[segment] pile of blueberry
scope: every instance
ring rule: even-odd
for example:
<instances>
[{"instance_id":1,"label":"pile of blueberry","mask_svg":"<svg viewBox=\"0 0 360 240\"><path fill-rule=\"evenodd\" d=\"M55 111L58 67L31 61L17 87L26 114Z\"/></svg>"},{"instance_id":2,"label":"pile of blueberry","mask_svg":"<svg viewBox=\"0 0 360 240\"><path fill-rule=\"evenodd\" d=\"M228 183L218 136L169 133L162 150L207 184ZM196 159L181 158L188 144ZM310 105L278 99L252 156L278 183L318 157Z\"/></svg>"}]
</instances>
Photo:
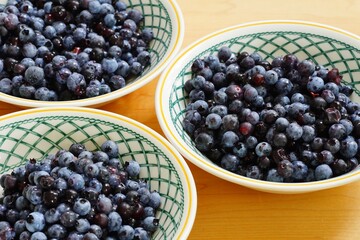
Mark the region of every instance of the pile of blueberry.
<instances>
[{"instance_id":1,"label":"pile of blueberry","mask_svg":"<svg viewBox=\"0 0 360 240\"><path fill-rule=\"evenodd\" d=\"M227 46L219 48L218 53L194 60L191 69L194 76L183 85L190 101L187 106L183 121L183 128L190 135L198 149L214 162L229 171L251 178L279 182L302 182L322 180L345 174L358 166L360 129L360 104L350 100L353 89L341 82L342 78L337 68L329 69L315 64L310 60L301 61L293 54L274 58L271 62L264 60L258 52L250 53L244 52L233 53Z\"/></svg>"},{"instance_id":2,"label":"pile of blueberry","mask_svg":"<svg viewBox=\"0 0 360 240\"><path fill-rule=\"evenodd\" d=\"M59 150L55 155L48 155L39 161L32 159L22 166L15 168L11 174L5 174L0 177L0 184L4 190L4 195L0 200L0 240L7 240L17 239L22 240L45 240L50 239L65 240L122 240L139 239L143 240L150 239L152 233L157 230L160 221L154 216L161 203L161 198L158 192L150 190L146 181L139 179L140 165L134 160L126 162L124 166L120 166L118 147L115 142L109 140L102 143L100 151L87 151L83 145L78 143L72 144L69 150Z\"/></svg>"},{"instance_id":3,"label":"pile of blueberry","mask_svg":"<svg viewBox=\"0 0 360 240\"><path fill-rule=\"evenodd\" d=\"M24 98L45 101L70 100L94 97L117 90L125 86L127 80L140 75L150 63L149 43L153 38L153 33L151 29L141 27L144 18L140 10L128 8L126 4L120 0L8 0L6 6L0 6L0 92Z\"/></svg>"}]
</instances>

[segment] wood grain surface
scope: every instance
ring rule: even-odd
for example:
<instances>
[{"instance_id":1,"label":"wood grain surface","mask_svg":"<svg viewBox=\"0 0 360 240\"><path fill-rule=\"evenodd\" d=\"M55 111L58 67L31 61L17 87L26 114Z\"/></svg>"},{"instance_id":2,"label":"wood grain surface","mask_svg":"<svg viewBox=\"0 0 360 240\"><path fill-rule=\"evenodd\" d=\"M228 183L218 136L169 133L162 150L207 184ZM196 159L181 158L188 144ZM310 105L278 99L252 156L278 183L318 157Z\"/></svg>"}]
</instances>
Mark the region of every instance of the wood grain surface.
<instances>
[{"instance_id":1,"label":"wood grain surface","mask_svg":"<svg viewBox=\"0 0 360 240\"><path fill-rule=\"evenodd\" d=\"M222 180L207 173L188 162L194 176L198 192L198 206L196 219L189 239L335 239L344 240L360 239L360 182L337 188L313 193L296 195L283 195L263 193L245 188ZM233 25L250 21L278 19L288 19L313 21L334 26L360 35L360 1L354 0L331 0L327 1L313 0L290 1L286 0L177 0L184 16L186 27L183 48L197 39L216 30ZM110 111L127 116L145 124L163 135L155 114L154 95L158 78L141 89L101 108ZM0 103L0 115L16 111L21 109L4 103Z\"/></svg>"}]
</instances>

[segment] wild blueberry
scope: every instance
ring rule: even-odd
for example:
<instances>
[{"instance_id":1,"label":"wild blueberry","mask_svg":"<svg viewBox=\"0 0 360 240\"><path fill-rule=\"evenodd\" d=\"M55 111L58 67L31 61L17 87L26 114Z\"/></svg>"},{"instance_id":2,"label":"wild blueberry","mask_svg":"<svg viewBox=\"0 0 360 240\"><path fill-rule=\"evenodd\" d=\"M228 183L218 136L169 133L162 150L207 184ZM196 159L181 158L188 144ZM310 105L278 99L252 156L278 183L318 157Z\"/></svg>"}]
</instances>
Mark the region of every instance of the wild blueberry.
<instances>
[{"instance_id":1,"label":"wild blueberry","mask_svg":"<svg viewBox=\"0 0 360 240\"><path fill-rule=\"evenodd\" d=\"M45 101L56 101L58 98L57 94L53 91L48 89L49 88L43 87L41 87L37 89L34 94L34 98L38 100Z\"/></svg>"},{"instance_id":2,"label":"wild blueberry","mask_svg":"<svg viewBox=\"0 0 360 240\"><path fill-rule=\"evenodd\" d=\"M278 93L284 94L288 94L292 91L293 87L293 84L289 79L285 78L280 78L275 84L275 89L276 89Z\"/></svg>"},{"instance_id":3,"label":"wild blueberry","mask_svg":"<svg viewBox=\"0 0 360 240\"><path fill-rule=\"evenodd\" d=\"M341 140L345 138L346 136L346 128L341 124L334 124L330 126L328 133L330 138L333 138Z\"/></svg>"},{"instance_id":4,"label":"wild blueberry","mask_svg":"<svg viewBox=\"0 0 360 240\"><path fill-rule=\"evenodd\" d=\"M25 72L25 76L24 74L25 79L30 85L34 85L38 84L42 79L43 81L44 76L44 72L42 68L34 66L30 66Z\"/></svg>"},{"instance_id":5,"label":"wild blueberry","mask_svg":"<svg viewBox=\"0 0 360 240\"><path fill-rule=\"evenodd\" d=\"M316 93L322 91L324 87L324 82L322 78L318 77L313 77L308 81L307 86L308 91Z\"/></svg>"},{"instance_id":6,"label":"wild blueberry","mask_svg":"<svg viewBox=\"0 0 360 240\"><path fill-rule=\"evenodd\" d=\"M297 69L301 75L306 76L310 76L314 73L315 69L315 65L312 61L308 60L303 60L305 61L302 61L298 64Z\"/></svg>"},{"instance_id":7,"label":"wild blueberry","mask_svg":"<svg viewBox=\"0 0 360 240\"><path fill-rule=\"evenodd\" d=\"M341 143L340 152L341 156L342 156L347 159L349 159L353 157L357 154L358 150L358 145L355 141L347 140L343 140Z\"/></svg>"},{"instance_id":8,"label":"wild blueberry","mask_svg":"<svg viewBox=\"0 0 360 240\"><path fill-rule=\"evenodd\" d=\"M106 140L101 146L101 150L104 152L111 158L117 157L119 153L118 145L113 141L109 140Z\"/></svg>"},{"instance_id":9,"label":"wild blueberry","mask_svg":"<svg viewBox=\"0 0 360 240\"><path fill-rule=\"evenodd\" d=\"M320 180L325 180L331 178L333 175L332 169L326 164L321 164L315 168L315 179L319 181Z\"/></svg>"},{"instance_id":10,"label":"wild blueberry","mask_svg":"<svg viewBox=\"0 0 360 240\"><path fill-rule=\"evenodd\" d=\"M289 138L295 140L297 140L301 138L303 134L303 130L301 126L295 122L291 123L289 125L286 129L286 133Z\"/></svg>"},{"instance_id":11,"label":"wild blueberry","mask_svg":"<svg viewBox=\"0 0 360 240\"><path fill-rule=\"evenodd\" d=\"M71 227L75 226L77 218L77 214L72 211L67 211L62 214L61 214L60 218L60 222L63 226L67 227Z\"/></svg>"},{"instance_id":12,"label":"wild blueberry","mask_svg":"<svg viewBox=\"0 0 360 240\"><path fill-rule=\"evenodd\" d=\"M209 113L211 114L207 115L206 119L206 123L205 123L208 128L211 129L216 129L220 128L220 127L222 123L222 121L220 115L219 115L215 113Z\"/></svg>"},{"instance_id":13,"label":"wild blueberry","mask_svg":"<svg viewBox=\"0 0 360 240\"><path fill-rule=\"evenodd\" d=\"M60 239L65 237L67 233L66 228L63 226L59 224L52 224L47 230L47 235L49 238Z\"/></svg>"},{"instance_id":14,"label":"wild blueberry","mask_svg":"<svg viewBox=\"0 0 360 240\"><path fill-rule=\"evenodd\" d=\"M302 126L303 131L302 138L304 142L309 142L313 141L316 136L316 133L314 127L307 125L303 125L305 126Z\"/></svg>"},{"instance_id":15,"label":"wild blueberry","mask_svg":"<svg viewBox=\"0 0 360 240\"><path fill-rule=\"evenodd\" d=\"M45 226L45 219L43 214L38 212L33 212L29 214L26 220L26 227L28 231L33 232L42 231Z\"/></svg>"},{"instance_id":16,"label":"wild blueberry","mask_svg":"<svg viewBox=\"0 0 360 240\"><path fill-rule=\"evenodd\" d=\"M239 140L239 138L235 132L231 131L228 131L223 134L221 144L223 148L232 148L236 145Z\"/></svg>"},{"instance_id":17,"label":"wild blueberry","mask_svg":"<svg viewBox=\"0 0 360 240\"><path fill-rule=\"evenodd\" d=\"M85 184L85 182L83 176L79 174L75 173L71 174L67 182L68 182L68 186L74 189L75 190L82 190L84 188Z\"/></svg>"},{"instance_id":18,"label":"wild blueberry","mask_svg":"<svg viewBox=\"0 0 360 240\"><path fill-rule=\"evenodd\" d=\"M271 154L272 148L270 144L266 142L262 142L258 143L255 149L255 151L256 155L260 157L265 156L269 156Z\"/></svg>"},{"instance_id":19,"label":"wild blueberry","mask_svg":"<svg viewBox=\"0 0 360 240\"><path fill-rule=\"evenodd\" d=\"M131 226L127 225L122 225L122 226L118 232L118 239L121 240L130 240L134 238L135 231L134 230Z\"/></svg>"},{"instance_id":20,"label":"wild blueberry","mask_svg":"<svg viewBox=\"0 0 360 240\"><path fill-rule=\"evenodd\" d=\"M267 181L276 182L283 182L284 180L284 178L280 175L279 174L277 170L275 169L270 169L267 174L266 179Z\"/></svg>"},{"instance_id":21,"label":"wild blueberry","mask_svg":"<svg viewBox=\"0 0 360 240\"><path fill-rule=\"evenodd\" d=\"M330 165L334 162L334 157L332 153L331 152L327 150L325 150L321 151L321 152L317 154L317 161L321 163L324 163Z\"/></svg>"},{"instance_id":22,"label":"wild blueberry","mask_svg":"<svg viewBox=\"0 0 360 240\"><path fill-rule=\"evenodd\" d=\"M237 169L240 163L238 157L234 155L230 154L226 154L222 157L221 162L221 166L225 169L229 171L235 172Z\"/></svg>"},{"instance_id":23,"label":"wild blueberry","mask_svg":"<svg viewBox=\"0 0 360 240\"><path fill-rule=\"evenodd\" d=\"M253 166L249 166L246 170L246 177L248 177L254 179L260 179L261 177L261 172L258 166L254 165Z\"/></svg>"},{"instance_id":24,"label":"wild blueberry","mask_svg":"<svg viewBox=\"0 0 360 240\"><path fill-rule=\"evenodd\" d=\"M34 232L31 236L30 240L47 240L47 236L42 232Z\"/></svg>"}]
</instances>

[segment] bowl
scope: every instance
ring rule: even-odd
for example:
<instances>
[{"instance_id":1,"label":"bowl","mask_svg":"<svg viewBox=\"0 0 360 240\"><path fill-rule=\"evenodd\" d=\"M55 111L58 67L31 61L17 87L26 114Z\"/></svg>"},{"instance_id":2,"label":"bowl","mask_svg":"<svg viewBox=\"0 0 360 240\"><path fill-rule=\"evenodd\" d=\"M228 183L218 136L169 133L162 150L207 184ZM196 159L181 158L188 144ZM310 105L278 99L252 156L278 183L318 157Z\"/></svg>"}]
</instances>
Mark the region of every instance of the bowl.
<instances>
[{"instance_id":1,"label":"bowl","mask_svg":"<svg viewBox=\"0 0 360 240\"><path fill-rule=\"evenodd\" d=\"M23 164L29 158L38 158L55 152L59 149L68 149L73 142L83 143L87 149L91 151L99 148L99 144L110 138L118 144L121 164L133 158L141 165L140 178L146 179L150 186L150 190L155 190L159 192L162 198L162 203L156 215L159 220L159 228L153 235L153 239L186 239L192 228L196 212L197 202L196 189L192 175L182 156L159 134L147 127L131 119L105 111L78 107L69 108L36 108L17 112L0 117L0 174L10 171L14 168Z\"/></svg>"},{"instance_id":2,"label":"bowl","mask_svg":"<svg viewBox=\"0 0 360 240\"><path fill-rule=\"evenodd\" d=\"M124 0L128 7L136 9L143 13L144 19L143 28L152 28L154 35L154 39L150 42L149 50L151 57L150 65L146 67L141 75L135 78L129 79L124 87L118 90L97 97L66 101L45 101L31 100L2 93L0 93L0 101L26 108L39 107L59 107L78 106L97 107L113 101L134 91L140 88L151 81L161 73L165 67L180 49L183 41L184 31L184 22L181 10L175 0Z\"/></svg>"},{"instance_id":3,"label":"bowl","mask_svg":"<svg viewBox=\"0 0 360 240\"><path fill-rule=\"evenodd\" d=\"M337 187L360 179L360 171L356 170L341 176L322 181L298 183L278 183L251 179L225 170L214 163L196 149L193 141L183 129L182 124L186 107L189 102L188 97L183 88L186 81L192 78L191 69L192 62L196 59L204 57L214 53L222 46L229 46L233 52L244 51L251 53L256 51L266 60L270 60L276 57L291 53L295 54L300 60L309 59L326 67L337 67L343 76L343 82L353 87L352 101L359 101L360 87L358 80L360 76L360 37L346 31L326 25L311 22L278 20L252 22L226 28L206 36L192 44L181 52L171 63L163 73L157 85L155 101L157 118L164 133L169 140L179 151L184 157L202 169L218 177L237 184L262 191L276 193L301 193Z\"/></svg>"}]
</instances>

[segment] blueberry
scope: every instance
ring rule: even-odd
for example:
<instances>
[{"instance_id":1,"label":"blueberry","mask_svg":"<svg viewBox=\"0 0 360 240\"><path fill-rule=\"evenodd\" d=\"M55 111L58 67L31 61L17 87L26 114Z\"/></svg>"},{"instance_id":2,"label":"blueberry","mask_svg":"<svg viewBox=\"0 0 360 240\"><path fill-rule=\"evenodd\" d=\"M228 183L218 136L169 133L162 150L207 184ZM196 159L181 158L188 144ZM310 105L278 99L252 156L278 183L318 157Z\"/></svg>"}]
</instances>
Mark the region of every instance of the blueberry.
<instances>
[{"instance_id":1,"label":"blueberry","mask_svg":"<svg viewBox=\"0 0 360 240\"><path fill-rule=\"evenodd\" d=\"M346 128L341 124L334 124L332 125L331 125L328 131L329 137L341 140L345 138L346 136Z\"/></svg>"},{"instance_id":2,"label":"blueberry","mask_svg":"<svg viewBox=\"0 0 360 240\"><path fill-rule=\"evenodd\" d=\"M247 148L245 144L241 142L240 142L235 146L234 146L232 150L233 154L240 158L244 158L247 154Z\"/></svg>"},{"instance_id":3,"label":"blueberry","mask_svg":"<svg viewBox=\"0 0 360 240\"><path fill-rule=\"evenodd\" d=\"M76 73L72 73L68 78L66 83L69 90L75 93L75 95L80 95L84 94L83 89L85 88L86 84L86 82L84 76L80 74L75 72Z\"/></svg>"},{"instance_id":4,"label":"blueberry","mask_svg":"<svg viewBox=\"0 0 360 240\"><path fill-rule=\"evenodd\" d=\"M60 220L60 217L61 215L59 211L56 210L58 209L52 208L48 210L47 210L44 215L46 223L50 223L51 224L56 222Z\"/></svg>"},{"instance_id":5,"label":"blueberry","mask_svg":"<svg viewBox=\"0 0 360 240\"><path fill-rule=\"evenodd\" d=\"M225 46L221 47L218 51L218 57L221 62L225 62L231 57L232 53L231 49L229 47Z\"/></svg>"},{"instance_id":6,"label":"blueberry","mask_svg":"<svg viewBox=\"0 0 360 240\"><path fill-rule=\"evenodd\" d=\"M72 174L71 174L67 182L69 187L73 188L75 190L82 190L84 188L85 184L85 182L83 176L79 174L75 173L74 173Z\"/></svg>"},{"instance_id":7,"label":"blueberry","mask_svg":"<svg viewBox=\"0 0 360 240\"><path fill-rule=\"evenodd\" d=\"M69 233L69 234L67 239L70 240L82 240L84 238L83 234L82 234L78 232L73 232Z\"/></svg>"},{"instance_id":8,"label":"blueberry","mask_svg":"<svg viewBox=\"0 0 360 240\"><path fill-rule=\"evenodd\" d=\"M79 218L81 219L77 219L75 223L75 227L77 231L77 232L81 233L85 233L89 231L90 227L90 224L88 220L87 219Z\"/></svg>"},{"instance_id":9,"label":"blueberry","mask_svg":"<svg viewBox=\"0 0 360 240\"><path fill-rule=\"evenodd\" d=\"M86 29L79 27L75 29L73 33L73 38L75 42L78 42L84 39L85 39L87 34Z\"/></svg>"},{"instance_id":10,"label":"blueberry","mask_svg":"<svg viewBox=\"0 0 360 240\"><path fill-rule=\"evenodd\" d=\"M338 96L339 92L339 88L338 85L332 82L329 82L325 84L324 87L325 90L329 90L336 96Z\"/></svg>"},{"instance_id":11,"label":"blueberry","mask_svg":"<svg viewBox=\"0 0 360 240\"><path fill-rule=\"evenodd\" d=\"M125 62L127 61L119 60L121 61L117 62L117 66L116 69L115 74L119 75L125 78L126 77L129 75L131 69L130 68L129 63Z\"/></svg>"},{"instance_id":12,"label":"blueberry","mask_svg":"<svg viewBox=\"0 0 360 240\"><path fill-rule=\"evenodd\" d=\"M289 125L286 129L286 133L289 138L295 140L297 140L301 138L303 134L303 130L301 126L295 122L291 123Z\"/></svg>"},{"instance_id":13,"label":"blueberry","mask_svg":"<svg viewBox=\"0 0 360 240\"><path fill-rule=\"evenodd\" d=\"M333 163L334 162L334 158L333 154L329 151L328 150L324 150L319 153L318 152L317 158L318 162L327 164L329 165Z\"/></svg>"},{"instance_id":14,"label":"blueberry","mask_svg":"<svg viewBox=\"0 0 360 240\"><path fill-rule=\"evenodd\" d=\"M63 226L68 228L71 227L75 226L77 218L77 214L72 211L67 211L62 214L61 213L60 220L60 221Z\"/></svg>"},{"instance_id":15,"label":"blueberry","mask_svg":"<svg viewBox=\"0 0 360 240\"><path fill-rule=\"evenodd\" d=\"M66 228L63 226L59 224L54 224L50 226L49 227L47 230L47 236L50 238L57 239L61 239L65 237L67 233Z\"/></svg>"},{"instance_id":16,"label":"blueberry","mask_svg":"<svg viewBox=\"0 0 360 240\"><path fill-rule=\"evenodd\" d=\"M101 145L101 150L107 154L110 158L114 158L118 156L119 152L118 146L114 141L108 140Z\"/></svg>"},{"instance_id":17,"label":"blueberry","mask_svg":"<svg viewBox=\"0 0 360 240\"><path fill-rule=\"evenodd\" d=\"M130 177L134 178L138 177L138 176L140 173L140 167L139 163L134 160L131 160L125 163L125 169L127 173L128 173Z\"/></svg>"},{"instance_id":18,"label":"blueberry","mask_svg":"<svg viewBox=\"0 0 360 240\"><path fill-rule=\"evenodd\" d=\"M122 225L119 231L118 232L118 239L121 240L130 240L134 238L135 233L134 228L128 225Z\"/></svg>"},{"instance_id":19,"label":"blueberry","mask_svg":"<svg viewBox=\"0 0 360 240\"><path fill-rule=\"evenodd\" d=\"M325 180L331 178L333 175L332 169L326 164L321 164L315 168L315 179L319 181L320 180Z\"/></svg>"},{"instance_id":20,"label":"blueberry","mask_svg":"<svg viewBox=\"0 0 360 240\"><path fill-rule=\"evenodd\" d=\"M358 150L358 144L354 141L345 139L341 142L340 153L344 158L349 159L353 157L357 154Z\"/></svg>"},{"instance_id":21,"label":"blueberry","mask_svg":"<svg viewBox=\"0 0 360 240\"><path fill-rule=\"evenodd\" d=\"M7 78L4 78L0 80L0 92L8 94L11 94L13 88L12 84L13 85L11 80Z\"/></svg>"},{"instance_id":22,"label":"blueberry","mask_svg":"<svg viewBox=\"0 0 360 240\"><path fill-rule=\"evenodd\" d=\"M291 83L290 80L286 78L281 78L276 82L275 86L275 90L276 89L278 93L284 94L288 94L292 91L293 87L292 81Z\"/></svg>"},{"instance_id":23,"label":"blueberry","mask_svg":"<svg viewBox=\"0 0 360 240\"><path fill-rule=\"evenodd\" d=\"M310 79L307 84L307 89L311 92L317 93L318 92L322 91L324 87L324 82L322 78L318 77L314 77L310 78Z\"/></svg>"},{"instance_id":24,"label":"blueberry","mask_svg":"<svg viewBox=\"0 0 360 240\"><path fill-rule=\"evenodd\" d=\"M265 83L269 85L275 85L279 78L278 73L273 70L270 70L266 71L266 72L264 76L265 78Z\"/></svg>"},{"instance_id":25,"label":"blueberry","mask_svg":"<svg viewBox=\"0 0 360 240\"><path fill-rule=\"evenodd\" d=\"M212 113L218 114L221 117L225 117L228 113L228 108L226 106L222 105L217 105L213 107L210 110L211 114Z\"/></svg>"},{"instance_id":26,"label":"blueberry","mask_svg":"<svg viewBox=\"0 0 360 240\"><path fill-rule=\"evenodd\" d=\"M139 75L143 70L143 66L141 65L142 64L136 61L135 61L131 64L130 65L130 72L135 75Z\"/></svg>"},{"instance_id":27,"label":"blueberry","mask_svg":"<svg viewBox=\"0 0 360 240\"><path fill-rule=\"evenodd\" d=\"M275 169L270 169L268 172L267 177L266 175L266 179L267 181L276 182L283 182L284 180L284 178L283 177L279 175L278 171Z\"/></svg>"},{"instance_id":28,"label":"blueberry","mask_svg":"<svg viewBox=\"0 0 360 240\"><path fill-rule=\"evenodd\" d=\"M31 236L30 240L47 240L47 236L42 232L34 232Z\"/></svg>"},{"instance_id":29,"label":"blueberry","mask_svg":"<svg viewBox=\"0 0 360 240\"><path fill-rule=\"evenodd\" d=\"M26 220L26 227L28 231L33 232L42 231L45 226L45 219L43 214L38 212L33 212L29 214Z\"/></svg>"},{"instance_id":30,"label":"blueberry","mask_svg":"<svg viewBox=\"0 0 360 240\"><path fill-rule=\"evenodd\" d=\"M252 57L248 56L246 57L241 60L239 65L243 68L246 69L250 69L255 66L255 61Z\"/></svg>"},{"instance_id":31,"label":"blueberry","mask_svg":"<svg viewBox=\"0 0 360 240\"><path fill-rule=\"evenodd\" d=\"M234 155L230 154L226 154L222 157L221 162L221 166L225 169L229 171L235 172L237 169L240 163L238 157Z\"/></svg>"},{"instance_id":32,"label":"blueberry","mask_svg":"<svg viewBox=\"0 0 360 240\"><path fill-rule=\"evenodd\" d=\"M236 145L239 140L239 138L237 134L235 132L231 131L227 131L223 134L221 144L223 148L232 148Z\"/></svg>"},{"instance_id":33,"label":"blueberry","mask_svg":"<svg viewBox=\"0 0 360 240\"><path fill-rule=\"evenodd\" d=\"M261 172L258 166L254 165L253 166L249 166L246 170L246 177L248 177L254 179L260 179L261 177Z\"/></svg>"},{"instance_id":34,"label":"blueberry","mask_svg":"<svg viewBox=\"0 0 360 240\"><path fill-rule=\"evenodd\" d=\"M148 231L147 232L144 228L140 227L138 227L134 229L134 236L136 239L143 240L148 240L150 239L150 235Z\"/></svg>"},{"instance_id":35,"label":"blueberry","mask_svg":"<svg viewBox=\"0 0 360 240\"><path fill-rule=\"evenodd\" d=\"M42 68L34 66L30 66L25 72L25 74L24 76L26 81L31 85L35 85L37 84L44 79L44 70Z\"/></svg>"},{"instance_id":36,"label":"blueberry","mask_svg":"<svg viewBox=\"0 0 360 240\"><path fill-rule=\"evenodd\" d=\"M158 228L159 224L159 219L157 219L154 217L153 217L149 216L151 217L147 217L143 220L143 224L142 224L144 229L151 232L155 232Z\"/></svg>"},{"instance_id":37,"label":"blueberry","mask_svg":"<svg viewBox=\"0 0 360 240\"><path fill-rule=\"evenodd\" d=\"M74 212L80 215L80 216L84 216L88 214L89 213L91 209L91 205L89 201L86 199L82 198L78 198L74 203L73 208Z\"/></svg>"},{"instance_id":38,"label":"blueberry","mask_svg":"<svg viewBox=\"0 0 360 240\"><path fill-rule=\"evenodd\" d=\"M304 162L300 161L295 161L293 162L292 163L293 167L293 171L292 176L295 180L304 180L306 177L308 173L308 168L306 164Z\"/></svg>"},{"instance_id":39,"label":"blueberry","mask_svg":"<svg viewBox=\"0 0 360 240\"><path fill-rule=\"evenodd\" d=\"M260 157L265 156L269 156L271 154L272 148L270 144L266 142L260 142L260 144L259 142L255 148L255 153Z\"/></svg>"},{"instance_id":40,"label":"blueberry","mask_svg":"<svg viewBox=\"0 0 360 240\"><path fill-rule=\"evenodd\" d=\"M35 186L30 186L27 192L26 191L26 196L27 200L29 200L31 204L37 205L41 203L42 201L42 190L39 188Z\"/></svg>"},{"instance_id":41,"label":"blueberry","mask_svg":"<svg viewBox=\"0 0 360 240\"><path fill-rule=\"evenodd\" d=\"M88 8L90 13L95 14L99 13L101 9L101 5L99 1L90 1L88 5Z\"/></svg>"},{"instance_id":42,"label":"blueberry","mask_svg":"<svg viewBox=\"0 0 360 240\"><path fill-rule=\"evenodd\" d=\"M195 139L195 143L197 148L201 151L207 151L211 149L211 148L214 144L214 140L212 136L206 133L199 133Z\"/></svg>"},{"instance_id":43,"label":"blueberry","mask_svg":"<svg viewBox=\"0 0 360 240\"><path fill-rule=\"evenodd\" d=\"M22 232L19 236L19 240L29 240L31 237L31 233L29 231L26 231Z\"/></svg>"},{"instance_id":44,"label":"blueberry","mask_svg":"<svg viewBox=\"0 0 360 240\"><path fill-rule=\"evenodd\" d=\"M302 138L304 142L309 142L313 141L316 136L316 133L314 127L307 125L305 125L302 127L303 131Z\"/></svg>"},{"instance_id":45,"label":"blueberry","mask_svg":"<svg viewBox=\"0 0 360 240\"><path fill-rule=\"evenodd\" d=\"M115 58L104 58L102 61L102 68L105 72L109 73L113 73L117 70L118 66L118 64Z\"/></svg>"},{"instance_id":46,"label":"blueberry","mask_svg":"<svg viewBox=\"0 0 360 240\"><path fill-rule=\"evenodd\" d=\"M301 75L306 76L311 76L315 71L315 65L312 61L308 60L303 60L305 61L302 61L298 64L297 69Z\"/></svg>"},{"instance_id":47,"label":"blueberry","mask_svg":"<svg viewBox=\"0 0 360 240\"><path fill-rule=\"evenodd\" d=\"M257 90L253 87L248 87L244 92L244 98L247 102L251 103L251 102L255 101L255 100L258 95L258 94Z\"/></svg>"},{"instance_id":48,"label":"blueberry","mask_svg":"<svg viewBox=\"0 0 360 240\"><path fill-rule=\"evenodd\" d=\"M26 231L26 221L23 219L19 219L21 220L17 220L14 225L14 230L16 235L19 236L22 232Z\"/></svg>"},{"instance_id":49,"label":"blueberry","mask_svg":"<svg viewBox=\"0 0 360 240\"><path fill-rule=\"evenodd\" d=\"M287 118L281 117L279 118L277 118L274 124L275 124L275 127L277 131L282 131L287 130L285 129L289 126L289 122Z\"/></svg>"},{"instance_id":50,"label":"blueberry","mask_svg":"<svg viewBox=\"0 0 360 240\"><path fill-rule=\"evenodd\" d=\"M100 195L97 202L96 206L98 211L99 212L103 213L108 214L111 212L112 208L112 204L111 199L103 195Z\"/></svg>"},{"instance_id":51,"label":"blueberry","mask_svg":"<svg viewBox=\"0 0 360 240\"><path fill-rule=\"evenodd\" d=\"M34 98L38 100L45 101L56 101L58 98L57 94L53 91L48 89L49 88L43 87L41 87L37 89L34 94Z\"/></svg>"},{"instance_id":52,"label":"blueberry","mask_svg":"<svg viewBox=\"0 0 360 240\"><path fill-rule=\"evenodd\" d=\"M206 120L206 126L210 129L219 129L222 123L222 121L221 116L215 113L209 113L211 114L207 115Z\"/></svg>"},{"instance_id":53,"label":"blueberry","mask_svg":"<svg viewBox=\"0 0 360 240\"><path fill-rule=\"evenodd\" d=\"M279 175L285 178L289 178L293 174L294 170L293 164L288 160L283 160L278 163L277 172Z\"/></svg>"},{"instance_id":54,"label":"blueberry","mask_svg":"<svg viewBox=\"0 0 360 240\"><path fill-rule=\"evenodd\" d=\"M98 176L99 172L99 167L95 164L89 164L85 166L84 170L85 176L89 177L90 178L94 178ZM96 180L95 178L94 180Z\"/></svg>"},{"instance_id":55,"label":"blueberry","mask_svg":"<svg viewBox=\"0 0 360 240\"><path fill-rule=\"evenodd\" d=\"M126 83L124 78L122 76L118 75L115 75L111 77L108 83L108 84L113 91L120 89L124 87Z\"/></svg>"},{"instance_id":56,"label":"blueberry","mask_svg":"<svg viewBox=\"0 0 360 240\"><path fill-rule=\"evenodd\" d=\"M274 134L272 141L273 141L273 145L275 145L277 147L285 147L288 141L288 140L285 134L283 133L278 133Z\"/></svg>"},{"instance_id":57,"label":"blueberry","mask_svg":"<svg viewBox=\"0 0 360 240\"><path fill-rule=\"evenodd\" d=\"M108 221L108 227L107 227L109 232L117 232L121 229L122 223L122 219L119 213L112 211L114 212L110 212L108 216L109 220Z\"/></svg>"}]
</instances>

